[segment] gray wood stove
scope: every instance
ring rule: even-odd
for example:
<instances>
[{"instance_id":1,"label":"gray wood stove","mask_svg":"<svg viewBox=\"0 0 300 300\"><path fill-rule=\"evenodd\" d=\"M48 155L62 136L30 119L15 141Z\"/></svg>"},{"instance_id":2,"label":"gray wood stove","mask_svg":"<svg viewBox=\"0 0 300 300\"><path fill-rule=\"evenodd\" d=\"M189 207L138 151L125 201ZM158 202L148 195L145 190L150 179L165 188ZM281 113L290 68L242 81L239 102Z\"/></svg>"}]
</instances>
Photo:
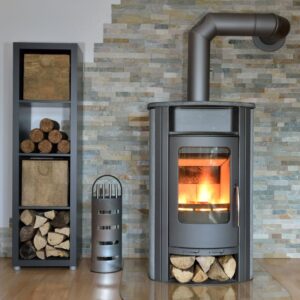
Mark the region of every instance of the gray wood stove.
<instances>
[{"instance_id":1,"label":"gray wood stove","mask_svg":"<svg viewBox=\"0 0 300 300\"><path fill-rule=\"evenodd\" d=\"M234 255L237 262L237 271L233 281L245 281L252 279L252 146L253 114L254 104L231 102L209 102L209 53L210 41L217 35L245 35L254 36L255 45L266 51L273 51L281 47L289 30L289 22L282 17L272 14L208 14L190 31L189 40L188 101L149 103L148 108L150 112L150 230L149 275L152 280L170 281L169 266L169 258L171 254L205 256Z\"/></svg>"}]
</instances>

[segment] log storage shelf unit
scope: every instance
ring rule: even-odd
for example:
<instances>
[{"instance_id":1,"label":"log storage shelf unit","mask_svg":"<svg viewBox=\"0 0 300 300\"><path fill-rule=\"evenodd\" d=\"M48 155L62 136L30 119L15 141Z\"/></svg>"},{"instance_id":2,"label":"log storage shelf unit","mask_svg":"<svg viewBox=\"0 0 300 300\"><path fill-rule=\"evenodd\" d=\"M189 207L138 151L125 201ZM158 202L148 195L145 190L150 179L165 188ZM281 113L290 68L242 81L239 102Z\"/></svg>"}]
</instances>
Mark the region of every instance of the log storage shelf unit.
<instances>
[{"instance_id":1,"label":"log storage shelf unit","mask_svg":"<svg viewBox=\"0 0 300 300\"><path fill-rule=\"evenodd\" d=\"M13 265L16 271L22 267L68 267L75 270L80 253L81 234L80 207L77 202L78 189L77 176L79 167L77 149L77 103L82 97L82 54L77 44L61 43L14 43L13 64Z\"/></svg>"}]
</instances>

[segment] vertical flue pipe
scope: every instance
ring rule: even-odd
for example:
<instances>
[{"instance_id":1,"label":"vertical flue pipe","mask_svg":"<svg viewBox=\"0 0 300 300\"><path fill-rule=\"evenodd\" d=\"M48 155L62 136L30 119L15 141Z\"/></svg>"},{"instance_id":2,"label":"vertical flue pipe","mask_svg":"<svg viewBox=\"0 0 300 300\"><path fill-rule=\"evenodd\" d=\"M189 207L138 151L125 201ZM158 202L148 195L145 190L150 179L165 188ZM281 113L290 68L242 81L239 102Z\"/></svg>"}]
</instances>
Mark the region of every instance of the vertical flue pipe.
<instances>
[{"instance_id":1,"label":"vertical flue pipe","mask_svg":"<svg viewBox=\"0 0 300 300\"><path fill-rule=\"evenodd\" d=\"M216 36L253 36L255 45L265 51L273 51L278 49L284 44L285 38L289 31L290 25L288 20L280 16L273 14L252 14L230 13L209 13L196 24L189 32L188 74L188 101L209 101L210 50L210 41Z\"/></svg>"}]
</instances>

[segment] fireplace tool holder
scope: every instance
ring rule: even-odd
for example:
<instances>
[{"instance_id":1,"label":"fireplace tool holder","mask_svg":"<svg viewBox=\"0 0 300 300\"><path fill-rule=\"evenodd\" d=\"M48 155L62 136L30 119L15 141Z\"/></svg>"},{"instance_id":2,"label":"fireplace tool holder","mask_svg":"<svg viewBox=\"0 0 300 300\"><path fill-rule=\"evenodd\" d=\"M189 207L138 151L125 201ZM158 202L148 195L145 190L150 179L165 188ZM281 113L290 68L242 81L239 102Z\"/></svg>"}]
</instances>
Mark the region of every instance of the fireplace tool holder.
<instances>
[{"instance_id":1,"label":"fireplace tool holder","mask_svg":"<svg viewBox=\"0 0 300 300\"><path fill-rule=\"evenodd\" d=\"M91 271L103 273L115 272L122 269L122 186L119 179L111 175L102 175L95 180L92 187L92 252Z\"/></svg>"}]
</instances>

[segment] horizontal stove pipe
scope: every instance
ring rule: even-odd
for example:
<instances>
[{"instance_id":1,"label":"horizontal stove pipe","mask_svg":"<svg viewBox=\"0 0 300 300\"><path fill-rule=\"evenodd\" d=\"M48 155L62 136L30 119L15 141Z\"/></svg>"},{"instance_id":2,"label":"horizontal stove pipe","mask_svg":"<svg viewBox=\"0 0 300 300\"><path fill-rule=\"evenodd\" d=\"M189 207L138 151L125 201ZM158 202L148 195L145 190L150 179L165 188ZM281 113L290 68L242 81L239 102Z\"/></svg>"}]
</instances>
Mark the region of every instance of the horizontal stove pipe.
<instances>
[{"instance_id":1,"label":"horizontal stove pipe","mask_svg":"<svg viewBox=\"0 0 300 300\"><path fill-rule=\"evenodd\" d=\"M216 36L253 36L254 43L259 48L266 51L274 51L280 48L284 43L286 37L290 29L290 25L288 20L280 16L273 14L253 14L231 13L209 13L204 17L189 31L188 73L188 101L209 101L210 50L210 41Z\"/></svg>"}]
</instances>

